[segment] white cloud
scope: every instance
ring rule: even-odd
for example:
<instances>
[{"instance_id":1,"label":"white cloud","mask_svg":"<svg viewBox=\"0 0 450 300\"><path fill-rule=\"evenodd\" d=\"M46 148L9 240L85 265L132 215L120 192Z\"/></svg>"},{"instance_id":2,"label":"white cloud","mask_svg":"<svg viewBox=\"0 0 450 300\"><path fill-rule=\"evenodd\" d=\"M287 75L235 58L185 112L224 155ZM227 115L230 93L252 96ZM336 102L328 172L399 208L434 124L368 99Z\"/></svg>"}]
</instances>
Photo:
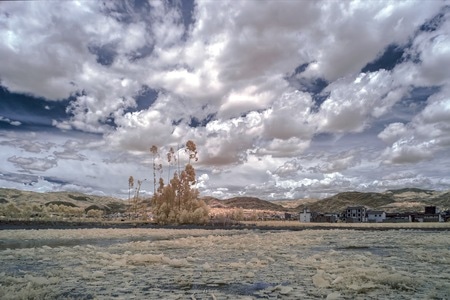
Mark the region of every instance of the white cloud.
<instances>
[{"instance_id":1,"label":"white cloud","mask_svg":"<svg viewBox=\"0 0 450 300\"><path fill-rule=\"evenodd\" d=\"M286 140L284 140L275 138L266 142L261 144L256 150L255 153L258 155L266 155L276 157L290 157L300 155L309 145L310 140L303 140L296 137L292 137Z\"/></svg>"},{"instance_id":2,"label":"white cloud","mask_svg":"<svg viewBox=\"0 0 450 300\"><path fill-rule=\"evenodd\" d=\"M402 123L395 122L397 123L392 123L387 126L383 131L378 134L378 137L386 143L391 144L397 140L406 133L407 129L405 125Z\"/></svg>"},{"instance_id":3,"label":"white cloud","mask_svg":"<svg viewBox=\"0 0 450 300\"><path fill-rule=\"evenodd\" d=\"M328 86L325 91L330 92L329 96L322 104L318 113L315 117L319 125L319 131L326 132L362 132L369 125L372 118L378 118L391 109L393 105L405 95L406 87L400 87L394 83L391 72L384 70L379 71L368 73L362 73L354 77L344 78L338 80Z\"/></svg>"},{"instance_id":4,"label":"white cloud","mask_svg":"<svg viewBox=\"0 0 450 300\"><path fill-rule=\"evenodd\" d=\"M428 159L431 159L433 152L434 141L420 142L416 142L413 137L410 139L401 139L393 144L392 147L387 149L384 154L387 158L385 162L397 164L409 163L413 163Z\"/></svg>"},{"instance_id":5,"label":"white cloud","mask_svg":"<svg viewBox=\"0 0 450 300\"><path fill-rule=\"evenodd\" d=\"M211 194L253 193L273 197L295 197L312 191L316 194L342 190L350 187L379 188L387 186L385 182L374 183L373 174L357 175L368 167L379 166L380 178L389 167L402 168L403 164L427 163L441 157L450 148L448 68L450 54L448 10L443 10L442 19L434 31L420 31L419 26L435 15L446 3L439 1L364 1L360 2L312 1L198 1L193 8L192 23L185 27L179 7L160 1L144 2L140 11L130 2L106 2L66 3L32 2L28 4L8 2L0 6L0 58L0 84L12 92L28 94L54 101L73 97L67 109L70 118L53 119L53 125L68 135L76 131L97 134L76 139L50 136L49 143L39 141L40 135L32 139L6 137L0 144L8 152L1 155L6 160L10 158L7 172L14 173L18 169L44 173L69 181L75 186L92 185L92 191L123 183L117 174L128 176L136 170L136 176L145 178L148 150L151 145L176 146L192 138L199 148L201 176L199 187ZM433 87L440 89L412 119L398 117L395 112L413 87ZM379 58L390 44L405 48L404 61L391 69L360 73L363 67ZM156 92L158 98L138 103L138 96L143 86ZM318 95L310 91L318 77L326 81L326 88ZM0 119L12 125L21 125L20 121L8 116ZM33 157L15 152L11 149L33 153ZM427 175L417 181L426 184Z\"/></svg>"},{"instance_id":6,"label":"white cloud","mask_svg":"<svg viewBox=\"0 0 450 300\"><path fill-rule=\"evenodd\" d=\"M442 153L450 149L450 109L449 88L445 87L439 93L432 96L427 100L427 106L418 114L413 119L407 126L398 123L390 124L384 131L379 134L379 137L393 145L384 151L383 156L386 163L412 163L433 158L435 154Z\"/></svg>"},{"instance_id":7,"label":"white cloud","mask_svg":"<svg viewBox=\"0 0 450 300\"><path fill-rule=\"evenodd\" d=\"M339 172L343 171L360 163L361 159L360 155L360 151L355 149L355 150L346 151L346 152L335 155L331 155L326 159L327 160L318 166L318 171L324 173L332 173Z\"/></svg>"},{"instance_id":8,"label":"white cloud","mask_svg":"<svg viewBox=\"0 0 450 300\"><path fill-rule=\"evenodd\" d=\"M287 140L294 137L301 138L305 140L310 140L316 129L310 122L311 116L311 107L314 105L310 94L297 91L290 93L286 93L274 101L273 105L268 109L264 115L264 136L268 139L276 139Z\"/></svg>"},{"instance_id":9,"label":"white cloud","mask_svg":"<svg viewBox=\"0 0 450 300\"><path fill-rule=\"evenodd\" d=\"M206 164L217 165L223 165L234 164L245 161L247 154L247 149L251 149L260 130L259 125L260 119L258 113L254 113L246 116L226 121L213 121L207 124L202 135L205 140L200 140L203 149L205 150L200 153L200 160ZM249 119L253 119L253 123L248 121ZM198 135L204 130L200 129Z\"/></svg>"},{"instance_id":10,"label":"white cloud","mask_svg":"<svg viewBox=\"0 0 450 300\"><path fill-rule=\"evenodd\" d=\"M314 48L310 50L314 63L307 68L304 76L323 77L331 81L359 71L390 44L394 43L401 45L408 42L409 37L415 33L416 28L438 11L442 3L437 2L395 1L388 1L378 2L372 1L339 3L341 2L326 1L322 3L320 23L316 34L311 36L310 41ZM417 5L421 5L421 9L417 11Z\"/></svg>"},{"instance_id":11,"label":"white cloud","mask_svg":"<svg viewBox=\"0 0 450 300\"><path fill-rule=\"evenodd\" d=\"M74 80L73 76L78 73L83 61L89 61L89 51L78 42L82 40L88 41L89 37L83 29L77 25L95 17L93 12L89 10L82 12L70 2L64 4L58 3L52 3L49 7L43 3L30 3L25 6L17 2L11 2L1 8L2 16L7 12L7 17L2 19L1 25L2 29L0 35L2 40L6 41L0 49L0 55L4 59L0 70L2 77L2 85L6 87L11 91L29 93L52 100L66 98L78 89L70 82ZM68 16L62 20L61 15ZM97 19L98 24L103 20ZM20 56L20 60L14 59Z\"/></svg>"},{"instance_id":12,"label":"white cloud","mask_svg":"<svg viewBox=\"0 0 450 300\"><path fill-rule=\"evenodd\" d=\"M8 118L6 118L2 116L0 116L0 122L4 122L9 123L9 124L15 126L19 126L23 124L19 121L15 121L11 120Z\"/></svg>"}]
</instances>

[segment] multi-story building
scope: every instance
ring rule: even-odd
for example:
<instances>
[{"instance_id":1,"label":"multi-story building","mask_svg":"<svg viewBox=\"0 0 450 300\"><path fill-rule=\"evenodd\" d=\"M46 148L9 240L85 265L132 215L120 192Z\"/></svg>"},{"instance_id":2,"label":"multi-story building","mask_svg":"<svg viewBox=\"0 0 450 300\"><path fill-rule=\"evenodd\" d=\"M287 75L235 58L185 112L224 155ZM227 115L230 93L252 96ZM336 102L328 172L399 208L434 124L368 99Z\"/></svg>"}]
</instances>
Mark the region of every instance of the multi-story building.
<instances>
[{"instance_id":1,"label":"multi-story building","mask_svg":"<svg viewBox=\"0 0 450 300\"><path fill-rule=\"evenodd\" d=\"M352 207L347 207L346 211L345 212L345 216L346 222L352 223L357 222L367 222L367 211L365 207L363 206L356 206Z\"/></svg>"}]
</instances>

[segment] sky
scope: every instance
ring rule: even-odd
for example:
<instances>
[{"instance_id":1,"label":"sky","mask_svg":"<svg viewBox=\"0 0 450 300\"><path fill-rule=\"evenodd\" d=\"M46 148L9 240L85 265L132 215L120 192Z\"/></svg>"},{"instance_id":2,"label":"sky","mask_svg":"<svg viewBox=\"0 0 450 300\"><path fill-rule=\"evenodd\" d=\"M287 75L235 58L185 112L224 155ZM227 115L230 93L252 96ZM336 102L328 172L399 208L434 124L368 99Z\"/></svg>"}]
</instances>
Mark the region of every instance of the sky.
<instances>
[{"instance_id":1,"label":"sky","mask_svg":"<svg viewBox=\"0 0 450 300\"><path fill-rule=\"evenodd\" d=\"M331 1L282 0L208 1L7 1L0 4L0 187L46 192L71 191L127 198L129 175L142 182L142 193L153 194L152 145L158 146L161 154L157 161L162 163L169 148L177 150L181 165L188 161L182 147L190 139L197 145L199 160L194 163L200 195L217 197L252 196L268 200L310 198L321 198L345 191L379 192L406 187L440 190L450 190L450 1ZM162 178L174 174L166 168Z\"/></svg>"}]
</instances>

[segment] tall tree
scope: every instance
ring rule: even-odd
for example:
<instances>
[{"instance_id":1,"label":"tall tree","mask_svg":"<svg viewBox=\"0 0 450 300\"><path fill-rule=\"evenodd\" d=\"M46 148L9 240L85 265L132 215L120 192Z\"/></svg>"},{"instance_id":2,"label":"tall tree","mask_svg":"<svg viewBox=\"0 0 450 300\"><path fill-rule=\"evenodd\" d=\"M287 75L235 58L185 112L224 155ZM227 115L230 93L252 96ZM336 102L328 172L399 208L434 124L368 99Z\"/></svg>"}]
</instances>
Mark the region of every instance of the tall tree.
<instances>
[{"instance_id":1,"label":"tall tree","mask_svg":"<svg viewBox=\"0 0 450 300\"><path fill-rule=\"evenodd\" d=\"M171 181L170 180L170 176L171 168L172 163L176 161L177 159L175 155L175 151L174 150L171 146L167 154L168 168L167 182Z\"/></svg>"},{"instance_id":2,"label":"tall tree","mask_svg":"<svg viewBox=\"0 0 450 300\"><path fill-rule=\"evenodd\" d=\"M191 164L191 159L193 159L196 161L198 161L197 154L196 144L192 141L190 140L188 141L187 141L185 150L188 154L189 164Z\"/></svg>"},{"instance_id":3,"label":"tall tree","mask_svg":"<svg viewBox=\"0 0 450 300\"><path fill-rule=\"evenodd\" d=\"M134 185L134 180L133 176L130 176L128 180L128 198L130 201L131 195L131 190L133 189Z\"/></svg>"},{"instance_id":4,"label":"tall tree","mask_svg":"<svg viewBox=\"0 0 450 300\"><path fill-rule=\"evenodd\" d=\"M191 165L191 160L197 161L197 149L194 141L187 141L185 151L188 155L188 162L181 173L175 172L172 179L165 185L161 177L158 189L152 200L153 213L156 221L162 224L177 224L194 223L201 224L205 223L209 220L208 215L208 210L206 205L203 201L199 199L199 192L194 186L196 182L195 168ZM174 153L168 156L169 163Z\"/></svg>"},{"instance_id":5,"label":"tall tree","mask_svg":"<svg viewBox=\"0 0 450 300\"><path fill-rule=\"evenodd\" d=\"M152 155L152 159L153 175L154 191L153 189L154 195L156 192L156 163L155 161L158 154L158 150L157 146L153 145L152 145L150 149L150 151Z\"/></svg>"},{"instance_id":6,"label":"tall tree","mask_svg":"<svg viewBox=\"0 0 450 300\"><path fill-rule=\"evenodd\" d=\"M131 192L134 186L134 180L133 176L130 176L128 180L128 202L130 208L131 206Z\"/></svg>"},{"instance_id":7,"label":"tall tree","mask_svg":"<svg viewBox=\"0 0 450 300\"><path fill-rule=\"evenodd\" d=\"M140 191L142 183L142 181L140 180L138 180L134 195L133 197L132 206L133 217L136 218L138 215L140 203Z\"/></svg>"}]
</instances>

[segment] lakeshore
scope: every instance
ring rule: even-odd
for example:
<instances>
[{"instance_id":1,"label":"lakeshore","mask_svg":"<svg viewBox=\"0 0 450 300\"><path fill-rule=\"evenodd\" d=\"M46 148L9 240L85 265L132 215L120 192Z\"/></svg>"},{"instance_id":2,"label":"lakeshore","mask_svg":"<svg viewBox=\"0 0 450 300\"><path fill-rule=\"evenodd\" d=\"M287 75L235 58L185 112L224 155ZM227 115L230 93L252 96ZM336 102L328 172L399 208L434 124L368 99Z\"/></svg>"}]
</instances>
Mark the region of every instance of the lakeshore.
<instances>
[{"instance_id":1,"label":"lakeshore","mask_svg":"<svg viewBox=\"0 0 450 300\"><path fill-rule=\"evenodd\" d=\"M283 230L294 231L319 229L324 230L342 229L361 230L375 230L379 231L392 230L408 230L412 229L419 230L427 230L450 231L450 222L413 222L391 223L303 223L296 221L248 221L230 224L183 225L159 225L154 223L143 221L74 221L48 220L0 220L0 230L26 230L65 229L82 229L109 228L124 229L141 228L164 229L204 229L208 230L219 229L240 229L275 230Z\"/></svg>"}]
</instances>

